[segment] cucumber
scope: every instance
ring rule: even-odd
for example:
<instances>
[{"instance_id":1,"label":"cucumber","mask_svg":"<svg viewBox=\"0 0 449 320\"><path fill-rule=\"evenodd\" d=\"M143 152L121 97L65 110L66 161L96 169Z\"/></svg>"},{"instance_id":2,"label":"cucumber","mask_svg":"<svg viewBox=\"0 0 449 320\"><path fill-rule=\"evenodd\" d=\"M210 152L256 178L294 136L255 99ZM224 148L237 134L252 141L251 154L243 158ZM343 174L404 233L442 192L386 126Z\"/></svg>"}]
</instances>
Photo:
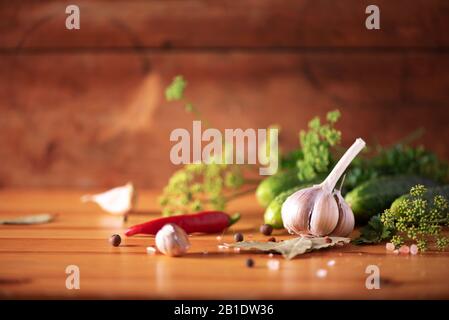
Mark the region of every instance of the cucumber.
<instances>
[{"instance_id":1,"label":"cucumber","mask_svg":"<svg viewBox=\"0 0 449 320\"><path fill-rule=\"evenodd\" d=\"M426 193L425 193L424 197L428 202L432 202L434 198L436 195L440 195L444 197L449 200L449 185L443 185L445 186L440 186L429 188L428 188ZM407 199L409 199L412 197L408 194L404 194L398 198L393 202L391 206L391 210L395 210L401 203Z\"/></svg>"},{"instance_id":2,"label":"cucumber","mask_svg":"<svg viewBox=\"0 0 449 320\"><path fill-rule=\"evenodd\" d=\"M278 195L271 201L264 214L264 223L271 225L274 229L279 229L283 228L283 224L281 212L282 206L286 199L295 192L303 188L311 186L313 184L310 183L298 185L286 191L282 192Z\"/></svg>"},{"instance_id":3,"label":"cucumber","mask_svg":"<svg viewBox=\"0 0 449 320\"><path fill-rule=\"evenodd\" d=\"M436 183L428 179L415 176L404 175L406 176L400 176L384 177L373 179L361 184L347 194L345 198L346 202L350 205L355 216L356 222L365 222L372 216L381 213L391 205L395 199L409 192L412 187L418 184L421 184L430 187L436 186Z\"/></svg>"},{"instance_id":4,"label":"cucumber","mask_svg":"<svg viewBox=\"0 0 449 320\"><path fill-rule=\"evenodd\" d=\"M291 169L293 170L284 171L268 177L263 180L259 185L256 191L256 197L260 205L266 208L270 203L276 196L282 192L294 187L300 183L297 176L298 172L297 169Z\"/></svg>"}]
</instances>

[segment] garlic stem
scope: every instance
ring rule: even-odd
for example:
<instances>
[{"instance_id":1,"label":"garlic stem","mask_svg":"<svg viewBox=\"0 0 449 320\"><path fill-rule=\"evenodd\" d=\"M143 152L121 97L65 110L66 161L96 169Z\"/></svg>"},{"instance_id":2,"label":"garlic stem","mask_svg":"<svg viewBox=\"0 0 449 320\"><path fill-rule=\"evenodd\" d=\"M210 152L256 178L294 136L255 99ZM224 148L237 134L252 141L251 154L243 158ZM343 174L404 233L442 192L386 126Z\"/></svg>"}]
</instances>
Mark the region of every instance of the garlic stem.
<instances>
[{"instance_id":1,"label":"garlic stem","mask_svg":"<svg viewBox=\"0 0 449 320\"><path fill-rule=\"evenodd\" d=\"M322 186L326 191L330 192L334 189L336 184L347 168L360 151L365 147L366 143L359 137L345 153L338 162L322 184Z\"/></svg>"}]
</instances>

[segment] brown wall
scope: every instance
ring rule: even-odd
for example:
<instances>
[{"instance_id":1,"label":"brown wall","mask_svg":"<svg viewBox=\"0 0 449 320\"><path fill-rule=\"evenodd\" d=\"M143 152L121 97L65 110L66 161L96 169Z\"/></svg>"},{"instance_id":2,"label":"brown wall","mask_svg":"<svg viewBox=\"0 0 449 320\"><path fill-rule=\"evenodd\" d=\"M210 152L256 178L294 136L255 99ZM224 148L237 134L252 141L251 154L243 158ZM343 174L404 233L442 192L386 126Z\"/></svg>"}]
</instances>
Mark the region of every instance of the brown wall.
<instances>
[{"instance_id":1,"label":"brown wall","mask_svg":"<svg viewBox=\"0 0 449 320\"><path fill-rule=\"evenodd\" d=\"M162 186L174 168L169 162L169 133L176 127L191 127L192 118L184 113L180 106L163 102L163 89L176 74L183 74L189 82L187 94L214 126L220 128L260 128L276 123L282 125L282 147L287 150L297 145L297 133L313 116L338 107L343 114L340 126L346 145L358 136L388 144L421 127L427 130L422 142L442 156L449 158L449 32L449 2L445 0L380 0L374 1L346 0L242 0L210 1L188 0L122 1L48 1L0 1L0 186L63 186L67 187L110 186L133 180L140 186ZM375 2L381 9L381 31L369 31L364 27L365 7ZM81 29L76 31L65 30L65 6L77 3L81 10Z\"/></svg>"}]
</instances>

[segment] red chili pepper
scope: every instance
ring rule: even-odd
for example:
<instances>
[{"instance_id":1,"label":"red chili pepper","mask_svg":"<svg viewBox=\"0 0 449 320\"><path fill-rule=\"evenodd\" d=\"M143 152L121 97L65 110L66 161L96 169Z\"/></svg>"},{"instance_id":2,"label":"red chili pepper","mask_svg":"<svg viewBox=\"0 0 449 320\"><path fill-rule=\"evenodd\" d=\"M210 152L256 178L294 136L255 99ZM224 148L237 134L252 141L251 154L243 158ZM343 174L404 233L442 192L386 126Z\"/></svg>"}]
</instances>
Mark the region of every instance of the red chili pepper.
<instances>
[{"instance_id":1,"label":"red chili pepper","mask_svg":"<svg viewBox=\"0 0 449 320\"><path fill-rule=\"evenodd\" d=\"M160 218L141 224L130 227L125 233L126 236L130 236L138 234L144 234L155 235L162 227L168 223L174 223L183 229L189 234L194 233L217 233L221 232L239 220L240 216L238 213L232 216L220 211L206 211L200 213L184 215L180 215Z\"/></svg>"}]
</instances>

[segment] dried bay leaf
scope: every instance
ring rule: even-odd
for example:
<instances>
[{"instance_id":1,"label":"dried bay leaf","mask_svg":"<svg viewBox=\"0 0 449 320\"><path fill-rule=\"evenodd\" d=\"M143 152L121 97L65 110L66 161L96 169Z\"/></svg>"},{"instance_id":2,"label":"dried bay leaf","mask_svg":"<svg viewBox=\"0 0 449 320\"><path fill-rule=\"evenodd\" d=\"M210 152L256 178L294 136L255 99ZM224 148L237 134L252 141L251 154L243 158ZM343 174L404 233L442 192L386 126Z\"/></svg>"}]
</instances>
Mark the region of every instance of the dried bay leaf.
<instances>
[{"instance_id":1,"label":"dried bay leaf","mask_svg":"<svg viewBox=\"0 0 449 320\"><path fill-rule=\"evenodd\" d=\"M275 251L280 253L287 259L291 259L301 254L315 250L334 246L338 243L349 243L351 239L340 237L299 237L279 242L268 242L250 241L246 241L229 244L225 244L227 247L244 249L249 250L257 250L265 252Z\"/></svg>"},{"instance_id":2,"label":"dried bay leaf","mask_svg":"<svg viewBox=\"0 0 449 320\"><path fill-rule=\"evenodd\" d=\"M41 224L50 222L54 219L54 215L52 214L48 214L44 213L46 214L39 214L20 217L17 218L7 219L0 220L0 224L9 225L24 225Z\"/></svg>"}]
</instances>

